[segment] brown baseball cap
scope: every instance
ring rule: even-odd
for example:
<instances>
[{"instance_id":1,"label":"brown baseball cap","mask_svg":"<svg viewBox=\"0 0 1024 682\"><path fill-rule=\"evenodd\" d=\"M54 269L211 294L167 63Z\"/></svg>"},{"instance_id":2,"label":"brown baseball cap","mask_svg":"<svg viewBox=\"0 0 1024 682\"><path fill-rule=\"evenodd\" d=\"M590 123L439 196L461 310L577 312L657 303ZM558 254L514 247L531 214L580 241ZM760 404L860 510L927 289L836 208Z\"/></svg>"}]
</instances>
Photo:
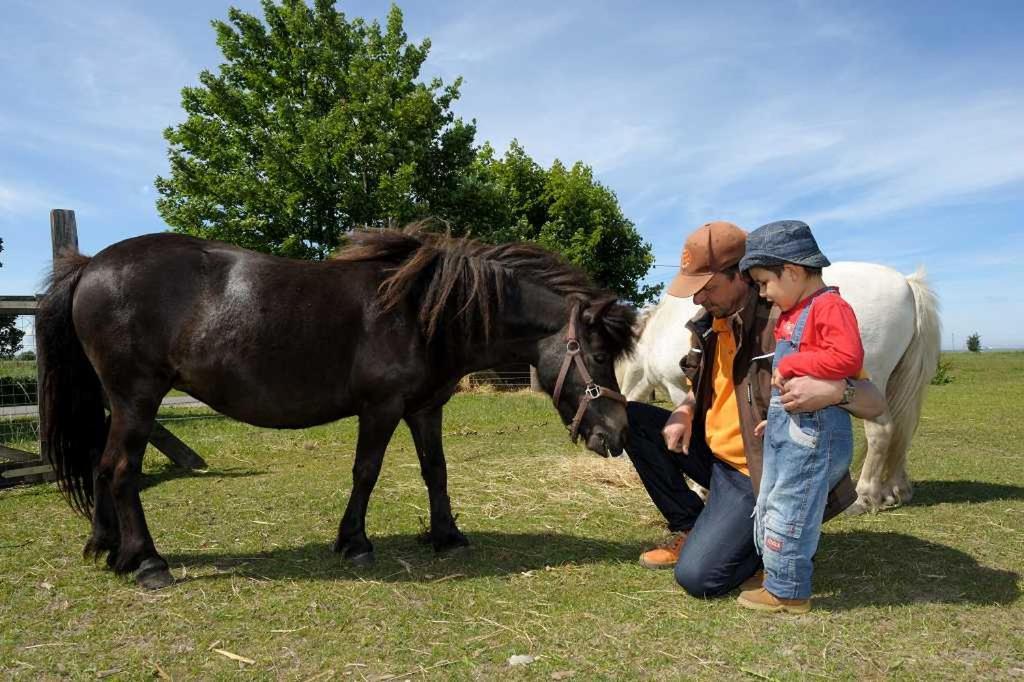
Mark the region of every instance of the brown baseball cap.
<instances>
[{"instance_id":1,"label":"brown baseball cap","mask_svg":"<svg viewBox=\"0 0 1024 682\"><path fill-rule=\"evenodd\" d=\"M733 223L722 221L713 221L705 224L692 233L686 240L681 256L680 270L667 289L669 295L683 298L692 296L703 288L714 274L732 266L737 265L744 255L747 233Z\"/></svg>"}]
</instances>

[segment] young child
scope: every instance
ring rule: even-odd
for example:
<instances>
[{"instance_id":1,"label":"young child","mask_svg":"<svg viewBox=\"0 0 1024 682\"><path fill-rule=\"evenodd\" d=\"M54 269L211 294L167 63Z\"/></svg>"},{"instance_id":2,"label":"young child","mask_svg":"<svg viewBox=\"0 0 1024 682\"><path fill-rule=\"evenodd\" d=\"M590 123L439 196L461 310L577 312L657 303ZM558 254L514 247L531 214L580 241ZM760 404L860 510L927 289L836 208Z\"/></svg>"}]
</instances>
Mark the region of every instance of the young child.
<instances>
[{"instance_id":1,"label":"young child","mask_svg":"<svg viewBox=\"0 0 1024 682\"><path fill-rule=\"evenodd\" d=\"M808 376L833 380L856 378L862 370L863 350L854 312L834 288L824 286L820 270L829 264L805 222L796 221L772 222L750 233L740 267L760 287L760 294L783 310L774 331L777 344L773 362L773 389L766 420L757 426L757 435L764 434L762 475L755 511L754 539L764 563L763 587L742 592L738 603L748 608L765 611L805 613L810 609L812 558L816 551L828 492L848 470L852 458L853 440L849 413L837 405L806 413L786 413L779 396L784 382L795 376ZM848 391L840 405L849 399Z\"/></svg>"}]
</instances>

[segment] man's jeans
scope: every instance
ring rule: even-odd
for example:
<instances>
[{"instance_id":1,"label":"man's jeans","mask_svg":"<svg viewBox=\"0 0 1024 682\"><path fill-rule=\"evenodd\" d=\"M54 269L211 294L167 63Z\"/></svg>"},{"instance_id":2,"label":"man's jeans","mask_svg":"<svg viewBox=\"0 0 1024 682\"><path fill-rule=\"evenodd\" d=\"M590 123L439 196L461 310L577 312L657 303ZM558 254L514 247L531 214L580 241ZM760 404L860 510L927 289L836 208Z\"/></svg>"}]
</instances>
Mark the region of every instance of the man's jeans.
<instances>
[{"instance_id":1,"label":"man's jeans","mask_svg":"<svg viewBox=\"0 0 1024 682\"><path fill-rule=\"evenodd\" d=\"M714 457L703 441L691 441L688 454L670 452L666 447L661 432L670 414L667 410L639 402L630 402L627 406L630 432L627 451L650 497L667 521L670 531L690 531L675 568L675 579L690 594L697 597L718 596L729 592L753 574L761 565L753 540L755 499L750 478ZM707 504L684 484L684 473L711 492Z\"/></svg>"},{"instance_id":2,"label":"man's jeans","mask_svg":"<svg viewBox=\"0 0 1024 682\"><path fill-rule=\"evenodd\" d=\"M853 439L849 413L838 407L829 407L815 412L790 414L785 411L778 396L773 395L768 413L768 424L765 436L764 462L757 505L755 541L762 553L765 570L764 587L776 597L791 599L808 599L812 591L813 556L818 546L828 493L848 471L852 459Z\"/></svg>"}]
</instances>

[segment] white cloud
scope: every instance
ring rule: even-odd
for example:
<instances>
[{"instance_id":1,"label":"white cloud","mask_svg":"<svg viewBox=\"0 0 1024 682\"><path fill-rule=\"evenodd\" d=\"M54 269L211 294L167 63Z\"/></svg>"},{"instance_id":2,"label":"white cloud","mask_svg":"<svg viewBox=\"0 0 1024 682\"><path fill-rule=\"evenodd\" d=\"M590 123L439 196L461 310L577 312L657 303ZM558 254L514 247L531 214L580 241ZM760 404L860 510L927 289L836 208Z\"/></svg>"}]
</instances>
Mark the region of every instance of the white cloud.
<instances>
[{"instance_id":1,"label":"white cloud","mask_svg":"<svg viewBox=\"0 0 1024 682\"><path fill-rule=\"evenodd\" d=\"M92 210L91 204L74 197L67 191L49 187L40 187L36 185L12 182L0 178L0 218L29 218L35 221L45 218L51 208L75 208L78 212L88 212Z\"/></svg>"},{"instance_id":2,"label":"white cloud","mask_svg":"<svg viewBox=\"0 0 1024 682\"><path fill-rule=\"evenodd\" d=\"M879 134L874 134L870 125L862 124L850 132L848 139L826 169L803 177L802 184L805 188L864 187L857 196L815 216L817 220L856 220L921 206L945 204L1024 180L1024 96L1007 93L982 94L963 102L910 101L894 111L894 124Z\"/></svg>"},{"instance_id":3,"label":"white cloud","mask_svg":"<svg viewBox=\"0 0 1024 682\"><path fill-rule=\"evenodd\" d=\"M172 36L152 19L136 11L114 5L96 7L67 2L22 5L17 20L0 27L0 41L7 44L6 56L0 59L0 74L10 98L0 117L1 148L10 156L31 157L54 168L63 161L87 165L98 175L132 177L142 174L150 177L163 156L162 129L182 117L177 103L180 86L194 79L197 71Z\"/></svg>"},{"instance_id":4,"label":"white cloud","mask_svg":"<svg viewBox=\"0 0 1024 682\"><path fill-rule=\"evenodd\" d=\"M544 12L526 13L515 7L494 5L486 7L474 6L459 18L446 24L431 36L431 59L457 66L508 56L512 53L527 51L531 45L565 27L573 18L573 12L550 6Z\"/></svg>"},{"instance_id":5,"label":"white cloud","mask_svg":"<svg viewBox=\"0 0 1024 682\"><path fill-rule=\"evenodd\" d=\"M557 11L551 24L557 38L546 42L547 28L532 37L516 30L530 27L527 8L496 10L484 21L479 13L434 37L435 48L484 59L500 55L502 68L466 85L461 112L478 118L480 134L500 148L515 136L539 162L585 160L615 189L639 223L696 225L711 215L754 225L798 207L812 225L877 219L904 211L978 199L1024 182L1024 96L1011 69L978 68L984 57L955 59L936 53L922 56L883 12L873 16L811 1L733 8L678 6L636 9L635 23L623 23L634 11L614 10L566 19ZM531 59L516 62L519 44L529 44ZM591 43L595 49L583 57L579 43Z\"/></svg>"},{"instance_id":6,"label":"white cloud","mask_svg":"<svg viewBox=\"0 0 1024 682\"><path fill-rule=\"evenodd\" d=\"M41 214L49 208L45 193L31 188L17 187L0 181L0 215L13 216L25 216L35 214Z\"/></svg>"}]
</instances>

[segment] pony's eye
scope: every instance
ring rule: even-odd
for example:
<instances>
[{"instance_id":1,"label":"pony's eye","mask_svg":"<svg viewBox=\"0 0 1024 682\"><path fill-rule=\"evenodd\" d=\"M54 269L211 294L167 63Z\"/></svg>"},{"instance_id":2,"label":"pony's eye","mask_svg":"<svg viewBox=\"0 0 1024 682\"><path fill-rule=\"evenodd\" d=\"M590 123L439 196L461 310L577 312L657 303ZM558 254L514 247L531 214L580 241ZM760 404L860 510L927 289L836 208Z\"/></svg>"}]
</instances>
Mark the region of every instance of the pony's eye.
<instances>
[{"instance_id":1,"label":"pony's eye","mask_svg":"<svg viewBox=\"0 0 1024 682\"><path fill-rule=\"evenodd\" d=\"M608 355L604 353L598 353L593 356L596 363L602 364L606 363L608 359Z\"/></svg>"}]
</instances>

